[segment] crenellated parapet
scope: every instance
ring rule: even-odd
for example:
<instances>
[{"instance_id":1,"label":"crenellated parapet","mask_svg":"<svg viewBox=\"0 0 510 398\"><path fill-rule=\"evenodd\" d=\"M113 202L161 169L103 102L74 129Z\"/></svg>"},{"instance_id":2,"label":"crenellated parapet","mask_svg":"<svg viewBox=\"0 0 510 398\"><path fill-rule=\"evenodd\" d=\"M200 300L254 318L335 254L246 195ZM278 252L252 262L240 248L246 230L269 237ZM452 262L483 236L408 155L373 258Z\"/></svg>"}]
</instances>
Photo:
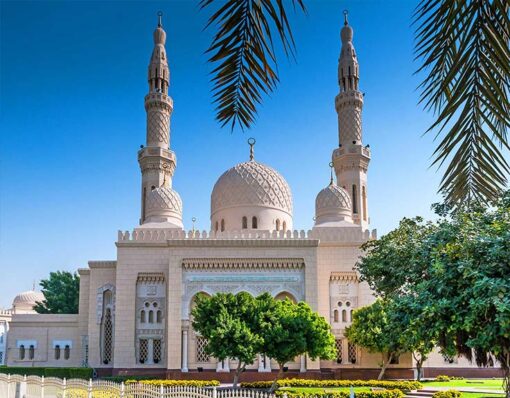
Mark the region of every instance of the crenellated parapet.
<instances>
[{"instance_id":1,"label":"crenellated parapet","mask_svg":"<svg viewBox=\"0 0 510 398\"><path fill-rule=\"evenodd\" d=\"M224 231L226 232L192 230L188 231L175 229L136 229L132 231L118 231L118 243L143 242L163 242L176 240L185 241L230 240L232 241L241 240L318 240L326 242L341 242L357 244L368 240L377 238L377 233L375 229L371 231L367 230L363 231L359 228L315 228L314 230L260 231L255 232L242 230L238 231Z\"/></svg>"}]
</instances>

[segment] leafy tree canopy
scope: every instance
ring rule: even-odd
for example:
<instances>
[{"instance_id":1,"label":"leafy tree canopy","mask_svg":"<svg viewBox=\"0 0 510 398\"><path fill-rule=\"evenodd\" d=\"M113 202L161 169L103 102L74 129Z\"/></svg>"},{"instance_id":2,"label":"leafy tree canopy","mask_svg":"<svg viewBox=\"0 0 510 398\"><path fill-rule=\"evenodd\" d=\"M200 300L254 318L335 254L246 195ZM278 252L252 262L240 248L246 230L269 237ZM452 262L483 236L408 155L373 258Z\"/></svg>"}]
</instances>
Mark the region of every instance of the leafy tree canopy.
<instances>
[{"instance_id":1,"label":"leafy tree canopy","mask_svg":"<svg viewBox=\"0 0 510 398\"><path fill-rule=\"evenodd\" d=\"M42 302L38 302L34 308L37 313L44 314L77 314L79 307L79 291L80 279L78 274L65 271L58 271L56 272L51 272L49 278L41 281L40 285L45 298Z\"/></svg>"}]
</instances>

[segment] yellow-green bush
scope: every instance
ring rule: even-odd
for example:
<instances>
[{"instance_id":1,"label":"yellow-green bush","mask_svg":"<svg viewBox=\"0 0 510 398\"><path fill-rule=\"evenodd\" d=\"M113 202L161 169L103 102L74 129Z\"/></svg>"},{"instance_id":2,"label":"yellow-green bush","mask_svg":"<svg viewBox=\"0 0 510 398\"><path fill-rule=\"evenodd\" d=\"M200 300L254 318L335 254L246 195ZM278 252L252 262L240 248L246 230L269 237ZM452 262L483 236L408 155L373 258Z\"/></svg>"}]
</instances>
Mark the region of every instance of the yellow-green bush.
<instances>
[{"instance_id":1,"label":"yellow-green bush","mask_svg":"<svg viewBox=\"0 0 510 398\"><path fill-rule=\"evenodd\" d=\"M283 390L275 392L277 393L275 394L281 398L285 396L288 398L350 398L350 391L340 391L332 393L330 392L320 392L322 393L312 392L309 393L305 392L288 392ZM369 391L364 391L354 392L355 398L403 398L404 394L401 390L397 389L391 389L393 390ZM450 398L456 398L455 396Z\"/></svg>"},{"instance_id":2,"label":"yellow-green bush","mask_svg":"<svg viewBox=\"0 0 510 398\"><path fill-rule=\"evenodd\" d=\"M405 392L417 389L422 388L422 384L416 381L390 381L368 380L326 380L304 379L282 379L277 382L278 387L315 387L320 388L343 387L369 387L384 388L390 390L396 389ZM241 383L241 388L256 388L260 389L269 388L273 382L269 381L262 381L250 383L245 382Z\"/></svg>"},{"instance_id":3,"label":"yellow-green bush","mask_svg":"<svg viewBox=\"0 0 510 398\"><path fill-rule=\"evenodd\" d=\"M126 380L126 384L131 383L137 383L149 385L154 385L158 386L162 385L166 387L177 387L181 386L198 387L204 387L219 386L220 382L217 380L170 380L162 379L156 380L158 379L148 380L138 380L130 379Z\"/></svg>"},{"instance_id":4,"label":"yellow-green bush","mask_svg":"<svg viewBox=\"0 0 510 398\"><path fill-rule=\"evenodd\" d=\"M446 391L438 391L433 394L433 398L459 398L461 397L461 393L459 391L455 390L448 390Z\"/></svg>"}]
</instances>

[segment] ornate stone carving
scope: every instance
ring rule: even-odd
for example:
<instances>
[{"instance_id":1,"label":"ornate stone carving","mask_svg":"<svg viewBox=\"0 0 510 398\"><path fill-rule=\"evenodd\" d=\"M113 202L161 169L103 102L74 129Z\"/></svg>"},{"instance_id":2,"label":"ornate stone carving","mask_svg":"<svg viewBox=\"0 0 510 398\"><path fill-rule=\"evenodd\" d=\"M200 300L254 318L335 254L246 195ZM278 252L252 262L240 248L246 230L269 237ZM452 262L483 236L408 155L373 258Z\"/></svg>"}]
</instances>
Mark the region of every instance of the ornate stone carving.
<instances>
[{"instance_id":1,"label":"ornate stone carving","mask_svg":"<svg viewBox=\"0 0 510 398\"><path fill-rule=\"evenodd\" d=\"M362 138L361 115L361 108L351 106L339 109L338 119L340 139L340 142L345 143L352 143L352 141L360 142Z\"/></svg>"},{"instance_id":2,"label":"ornate stone carving","mask_svg":"<svg viewBox=\"0 0 510 398\"><path fill-rule=\"evenodd\" d=\"M324 213L328 213L332 211L336 211L347 210L350 215L351 207L351 200L349 195L345 189L334 184L330 184L329 186L320 191L316 198L315 206L316 212L316 217L320 217Z\"/></svg>"},{"instance_id":3,"label":"ornate stone carving","mask_svg":"<svg viewBox=\"0 0 510 398\"><path fill-rule=\"evenodd\" d=\"M279 269L300 269L305 266L304 259L296 258L214 258L185 258L182 263L184 269L266 269L270 268Z\"/></svg>"},{"instance_id":4,"label":"ornate stone carving","mask_svg":"<svg viewBox=\"0 0 510 398\"><path fill-rule=\"evenodd\" d=\"M146 204L146 209L147 215L152 215L150 214L156 213L161 210L170 210L181 215L182 213L182 201L178 193L172 189L168 187L159 187L154 189L147 193Z\"/></svg>"},{"instance_id":5,"label":"ornate stone carving","mask_svg":"<svg viewBox=\"0 0 510 398\"><path fill-rule=\"evenodd\" d=\"M160 143L168 144L169 138L169 125L170 121L168 113L157 110L150 110L147 115L147 141L148 145Z\"/></svg>"},{"instance_id":6,"label":"ornate stone carving","mask_svg":"<svg viewBox=\"0 0 510 398\"><path fill-rule=\"evenodd\" d=\"M214 187L211 199L211 215L221 209L233 206L247 205L250 206L268 206L280 209L292 215L292 196L290 188L284 178L277 172L271 168L255 161L248 161L250 162L241 163L228 170L219 178Z\"/></svg>"}]
</instances>

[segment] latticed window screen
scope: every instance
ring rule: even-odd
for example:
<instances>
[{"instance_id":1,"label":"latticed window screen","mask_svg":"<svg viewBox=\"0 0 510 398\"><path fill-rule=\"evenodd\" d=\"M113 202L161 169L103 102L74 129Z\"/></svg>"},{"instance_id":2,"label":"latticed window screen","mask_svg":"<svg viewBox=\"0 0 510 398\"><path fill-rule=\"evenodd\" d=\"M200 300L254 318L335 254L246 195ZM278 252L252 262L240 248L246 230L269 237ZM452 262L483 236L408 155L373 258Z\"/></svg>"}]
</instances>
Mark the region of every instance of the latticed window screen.
<instances>
[{"instance_id":1,"label":"latticed window screen","mask_svg":"<svg viewBox=\"0 0 510 398\"><path fill-rule=\"evenodd\" d=\"M209 355L206 353L205 348L207 344L207 340L203 337L197 336L196 341L196 356L197 362L208 362L210 359Z\"/></svg>"},{"instance_id":2,"label":"latticed window screen","mask_svg":"<svg viewBox=\"0 0 510 398\"><path fill-rule=\"evenodd\" d=\"M357 351L356 346L352 343L349 342L348 345L348 357L349 363L353 364L356 363L357 358L356 357Z\"/></svg>"},{"instance_id":3,"label":"latticed window screen","mask_svg":"<svg viewBox=\"0 0 510 398\"><path fill-rule=\"evenodd\" d=\"M161 362L161 357L162 349L161 340L157 339L155 340L153 340L153 362L156 364L160 362Z\"/></svg>"},{"instance_id":4,"label":"latticed window screen","mask_svg":"<svg viewBox=\"0 0 510 398\"><path fill-rule=\"evenodd\" d=\"M342 364L342 339L336 339L335 342L336 349L337 351L336 358L336 362L340 364L341 362Z\"/></svg>"},{"instance_id":5,"label":"latticed window screen","mask_svg":"<svg viewBox=\"0 0 510 398\"><path fill-rule=\"evenodd\" d=\"M113 349L112 345L113 339L113 325L111 311L109 308L106 311L104 322L104 334L103 339L104 343L103 348L103 363L106 364L110 363L112 359L112 353Z\"/></svg>"},{"instance_id":6,"label":"latticed window screen","mask_svg":"<svg viewBox=\"0 0 510 398\"><path fill-rule=\"evenodd\" d=\"M140 339L139 342L139 362L142 363L142 364L147 362L148 356L148 340L146 339Z\"/></svg>"}]
</instances>

